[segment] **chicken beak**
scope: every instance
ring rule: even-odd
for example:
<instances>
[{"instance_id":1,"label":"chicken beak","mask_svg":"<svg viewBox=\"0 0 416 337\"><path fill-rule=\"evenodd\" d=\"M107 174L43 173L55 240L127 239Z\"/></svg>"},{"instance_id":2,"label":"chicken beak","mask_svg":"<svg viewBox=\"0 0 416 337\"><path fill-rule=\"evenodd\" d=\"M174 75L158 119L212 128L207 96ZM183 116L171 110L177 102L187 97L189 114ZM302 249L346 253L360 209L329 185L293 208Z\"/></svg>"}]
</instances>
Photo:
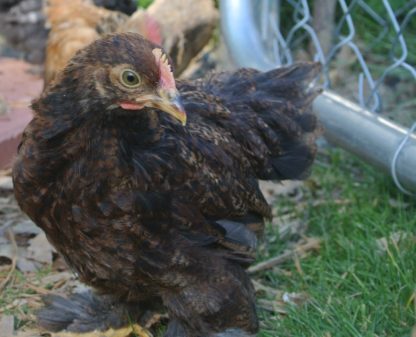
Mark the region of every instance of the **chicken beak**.
<instances>
[{"instance_id":1,"label":"chicken beak","mask_svg":"<svg viewBox=\"0 0 416 337\"><path fill-rule=\"evenodd\" d=\"M133 101L122 102L118 104L124 109L127 110L139 110L145 107L152 107L163 111L169 114L176 119L180 121L183 126L185 126L187 121L187 116L183 106L181 104L179 95L177 91L178 90L168 91L161 89L156 93L158 94L144 95L139 97Z\"/></svg>"},{"instance_id":2,"label":"chicken beak","mask_svg":"<svg viewBox=\"0 0 416 337\"><path fill-rule=\"evenodd\" d=\"M184 127L186 125L187 117L185 110L180 101L180 97L177 91L172 92L168 92L162 89L158 91L158 99L152 102L153 107L157 108L169 114L173 117L181 122Z\"/></svg>"}]
</instances>

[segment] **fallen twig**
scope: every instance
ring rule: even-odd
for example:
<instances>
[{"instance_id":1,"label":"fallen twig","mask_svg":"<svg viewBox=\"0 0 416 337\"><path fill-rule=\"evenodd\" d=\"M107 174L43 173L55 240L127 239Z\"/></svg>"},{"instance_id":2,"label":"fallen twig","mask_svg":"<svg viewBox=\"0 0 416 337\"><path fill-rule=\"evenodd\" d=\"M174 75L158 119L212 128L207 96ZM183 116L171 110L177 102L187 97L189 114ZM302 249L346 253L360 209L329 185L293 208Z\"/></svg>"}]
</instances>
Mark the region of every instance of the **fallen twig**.
<instances>
[{"instance_id":1,"label":"fallen twig","mask_svg":"<svg viewBox=\"0 0 416 337\"><path fill-rule=\"evenodd\" d=\"M268 295L278 298L281 298L283 294L283 292L279 290L264 285L258 281L252 279L252 282L254 287L256 291L263 291Z\"/></svg>"},{"instance_id":2,"label":"fallen twig","mask_svg":"<svg viewBox=\"0 0 416 337\"><path fill-rule=\"evenodd\" d=\"M34 291L38 294L43 295L47 295L51 293L52 292L48 290L40 287L38 287L32 284L28 283L27 285L26 283L26 288L28 288Z\"/></svg>"},{"instance_id":3,"label":"fallen twig","mask_svg":"<svg viewBox=\"0 0 416 337\"><path fill-rule=\"evenodd\" d=\"M166 314L154 313L145 321L144 326L147 329L149 329L158 323L159 325L162 320L168 320L169 318L170 317Z\"/></svg>"},{"instance_id":4,"label":"fallen twig","mask_svg":"<svg viewBox=\"0 0 416 337\"><path fill-rule=\"evenodd\" d=\"M282 303L280 303L276 301L271 301L263 299L259 299L257 302L259 308L270 312L282 314L286 314L287 312L286 308L285 310L286 305Z\"/></svg>"},{"instance_id":5,"label":"fallen twig","mask_svg":"<svg viewBox=\"0 0 416 337\"><path fill-rule=\"evenodd\" d=\"M304 274L300 261L300 259L297 253L296 255L295 253L294 257L294 261L297 272L302 276L304 275Z\"/></svg>"},{"instance_id":6,"label":"fallen twig","mask_svg":"<svg viewBox=\"0 0 416 337\"><path fill-rule=\"evenodd\" d=\"M308 238L305 243L298 246L294 249L290 251L284 253L278 256L265 261L259 263L249 268L248 269L248 273L252 274L261 271L268 269L285 262L291 259L297 254L301 254L311 250L319 249L320 244L320 240L316 238Z\"/></svg>"},{"instance_id":7,"label":"fallen twig","mask_svg":"<svg viewBox=\"0 0 416 337\"><path fill-rule=\"evenodd\" d=\"M8 230L8 232L9 238L12 244L13 250L13 254L11 267L6 277L0 284L0 293L2 292L7 285L11 279L14 271L15 271L16 267L17 259L17 245L15 240L14 233L10 230Z\"/></svg>"}]
</instances>

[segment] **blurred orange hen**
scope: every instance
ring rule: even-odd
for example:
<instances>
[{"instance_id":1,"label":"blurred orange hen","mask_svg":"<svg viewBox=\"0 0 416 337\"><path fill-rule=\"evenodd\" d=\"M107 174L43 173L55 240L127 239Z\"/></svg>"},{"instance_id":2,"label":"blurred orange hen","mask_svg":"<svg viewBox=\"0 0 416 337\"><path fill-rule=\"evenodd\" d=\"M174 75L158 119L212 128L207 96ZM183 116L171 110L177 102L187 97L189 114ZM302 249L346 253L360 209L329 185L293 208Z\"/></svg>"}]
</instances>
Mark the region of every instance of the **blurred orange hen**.
<instances>
[{"instance_id":1,"label":"blurred orange hen","mask_svg":"<svg viewBox=\"0 0 416 337\"><path fill-rule=\"evenodd\" d=\"M194 56L198 53L209 40L216 23L217 15L211 0L201 0L197 4L190 1L171 1L157 0L145 11L139 9L130 17L122 13L95 6L91 0L74 0L70 2L63 0L48 0L45 7L45 12L50 29L46 50L45 73L45 86L55 78L58 72L64 68L72 56L80 49L88 45L106 33L123 32L131 32L138 33L156 44L163 45L171 56L176 67L176 74L180 73ZM194 18L188 17L190 12Z\"/></svg>"}]
</instances>

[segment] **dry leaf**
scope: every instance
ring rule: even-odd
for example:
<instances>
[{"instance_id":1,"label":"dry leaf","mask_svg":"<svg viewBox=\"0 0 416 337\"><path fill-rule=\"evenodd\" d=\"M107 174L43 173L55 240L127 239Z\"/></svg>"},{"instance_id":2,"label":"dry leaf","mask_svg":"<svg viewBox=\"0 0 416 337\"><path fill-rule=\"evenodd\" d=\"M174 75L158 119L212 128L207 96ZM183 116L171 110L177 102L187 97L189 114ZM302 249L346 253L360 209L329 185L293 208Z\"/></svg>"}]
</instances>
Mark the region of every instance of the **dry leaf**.
<instances>
[{"instance_id":1,"label":"dry leaf","mask_svg":"<svg viewBox=\"0 0 416 337\"><path fill-rule=\"evenodd\" d=\"M38 270L40 266L33 261L29 260L25 257L19 256L17 260L17 269L21 271L22 272L34 272Z\"/></svg>"},{"instance_id":2,"label":"dry leaf","mask_svg":"<svg viewBox=\"0 0 416 337\"><path fill-rule=\"evenodd\" d=\"M272 312L280 314L285 314L287 313L286 306L285 304L279 301L272 301L264 299L259 299L257 302L259 307L262 309Z\"/></svg>"},{"instance_id":3,"label":"dry leaf","mask_svg":"<svg viewBox=\"0 0 416 337\"><path fill-rule=\"evenodd\" d=\"M41 263L48 264L52 264L53 252L53 248L48 241L45 234L41 233L34 238L29 241L28 253L27 258Z\"/></svg>"},{"instance_id":4,"label":"dry leaf","mask_svg":"<svg viewBox=\"0 0 416 337\"><path fill-rule=\"evenodd\" d=\"M111 328L108 330L102 332L98 331L94 331L85 333L79 333L79 334L71 332L65 332L51 333L51 337L126 337L132 334L138 337L154 337L151 333L137 324L132 325L118 329L115 330Z\"/></svg>"},{"instance_id":5,"label":"dry leaf","mask_svg":"<svg viewBox=\"0 0 416 337\"><path fill-rule=\"evenodd\" d=\"M379 254L384 254L388 249L388 244L392 244L396 246L400 244L400 242L411 237L412 237L414 241L416 241L416 237L407 232L402 231L398 231L390 234L387 238L385 237L380 238L376 240L377 249Z\"/></svg>"},{"instance_id":6,"label":"dry leaf","mask_svg":"<svg viewBox=\"0 0 416 337\"><path fill-rule=\"evenodd\" d=\"M309 298L308 294L304 293L289 293L285 292L282 297L283 302L292 304L297 305L301 305L305 303Z\"/></svg>"},{"instance_id":7,"label":"dry leaf","mask_svg":"<svg viewBox=\"0 0 416 337\"><path fill-rule=\"evenodd\" d=\"M12 177L6 176L0 176L0 189L7 190L13 191L13 184Z\"/></svg>"},{"instance_id":8,"label":"dry leaf","mask_svg":"<svg viewBox=\"0 0 416 337\"><path fill-rule=\"evenodd\" d=\"M256 280L252 279L252 283L255 289L256 293L259 292L264 292L266 295L277 298L281 298L282 296L282 291L272 288L268 286L263 285L263 284Z\"/></svg>"},{"instance_id":9,"label":"dry leaf","mask_svg":"<svg viewBox=\"0 0 416 337\"><path fill-rule=\"evenodd\" d=\"M42 230L37 226L36 226L34 222L29 219L27 219L21 221L13 227L13 231L16 237L21 236L33 236L38 235L42 233Z\"/></svg>"},{"instance_id":10,"label":"dry leaf","mask_svg":"<svg viewBox=\"0 0 416 337\"><path fill-rule=\"evenodd\" d=\"M307 237L297 244L293 249L286 251L279 255L253 265L247 269L249 274L256 273L265 270L270 269L280 264L292 259L296 255L303 257L308 252L312 250L320 250L320 239L312 237Z\"/></svg>"},{"instance_id":11,"label":"dry leaf","mask_svg":"<svg viewBox=\"0 0 416 337\"><path fill-rule=\"evenodd\" d=\"M279 234L279 238L283 240L294 236L295 235L303 236L305 234L307 227L307 223L297 218L292 218L290 214L290 217L275 217L272 221L272 225L277 227Z\"/></svg>"},{"instance_id":12,"label":"dry leaf","mask_svg":"<svg viewBox=\"0 0 416 337\"><path fill-rule=\"evenodd\" d=\"M62 256L58 254L59 255L54 256L54 260L52 266L52 271L59 272L68 270L69 268L67 264Z\"/></svg>"},{"instance_id":13,"label":"dry leaf","mask_svg":"<svg viewBox=\"0 0 416 337\"><path fill-rule=\"evenodd\" d=\"M15 335L12 336L15 337L46 337L47 335L42 334L42 336L38 330L29 330L21 331L23 330L18 330Z\"/></svg>"},{"instance_id":14,"label":"dry leaf","mask_svg":"<svg viewBox=\"0 0 416 337\"><path fill-rule=\"evenodd\" d=\"M0 318L0 337L10 337L13 335L14 331L14 316L10 315L2 315Z\"/></svg>"},{"instance_id":15,"label":"dry leaf","mask_svg":"<svg viewBox=\"0 0 416 337\"><path fill-rule=\"evenodd\" d=\"M264 196L269 204L273 203L277 197L282 196L286 196L291 194L295 192L299 187L303 185L303 182L299 181L283 181L279 183L275 183L270 181L264 181L260 180L259 182L260 188Z\"/></svg>"},{"instance_id":16,"label":"dry leaf","mask_svg":"<svg viewBox=\"0 0 416 337\"><path fill-rule=\"evenodd\" d=\"M14 254L14 249L12 244L1 244L0 247L0 266L3 265L9 265L13 262L12 261Z\"/></svg>"},{"instance_id":17,"label":"dry leaf","mask_svg":"<svg viewBox=\"0 0 416 337\"><path fill-rule=\"evenodd\" d=\"M61 272L57 273L51 274L43 278L42 277L41 284L43 286L45 286L49 284L54 284L69 280L75 277L74 276L72 273L68 272Z\"/></svg>"}]
</instances>

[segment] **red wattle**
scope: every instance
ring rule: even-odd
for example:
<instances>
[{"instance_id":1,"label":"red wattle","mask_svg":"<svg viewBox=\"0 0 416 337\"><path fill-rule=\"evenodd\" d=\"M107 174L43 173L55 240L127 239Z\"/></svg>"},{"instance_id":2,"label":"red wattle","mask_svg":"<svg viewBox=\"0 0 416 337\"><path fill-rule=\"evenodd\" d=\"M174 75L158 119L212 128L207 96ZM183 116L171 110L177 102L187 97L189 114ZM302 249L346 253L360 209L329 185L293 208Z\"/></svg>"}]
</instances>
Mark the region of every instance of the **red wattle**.
<instances>
[{"instance_id":1,"label":"red wattle","mask_svg":"<svg viewBox=\"0 0 416 337\"><path fill-rule=\"evenodd\" d=\"M120 105L120 107L126 110L139 110L143 108L143 104L136 103L132 102L122 102L118 104Z\"/></svg>"}]
</instances>

